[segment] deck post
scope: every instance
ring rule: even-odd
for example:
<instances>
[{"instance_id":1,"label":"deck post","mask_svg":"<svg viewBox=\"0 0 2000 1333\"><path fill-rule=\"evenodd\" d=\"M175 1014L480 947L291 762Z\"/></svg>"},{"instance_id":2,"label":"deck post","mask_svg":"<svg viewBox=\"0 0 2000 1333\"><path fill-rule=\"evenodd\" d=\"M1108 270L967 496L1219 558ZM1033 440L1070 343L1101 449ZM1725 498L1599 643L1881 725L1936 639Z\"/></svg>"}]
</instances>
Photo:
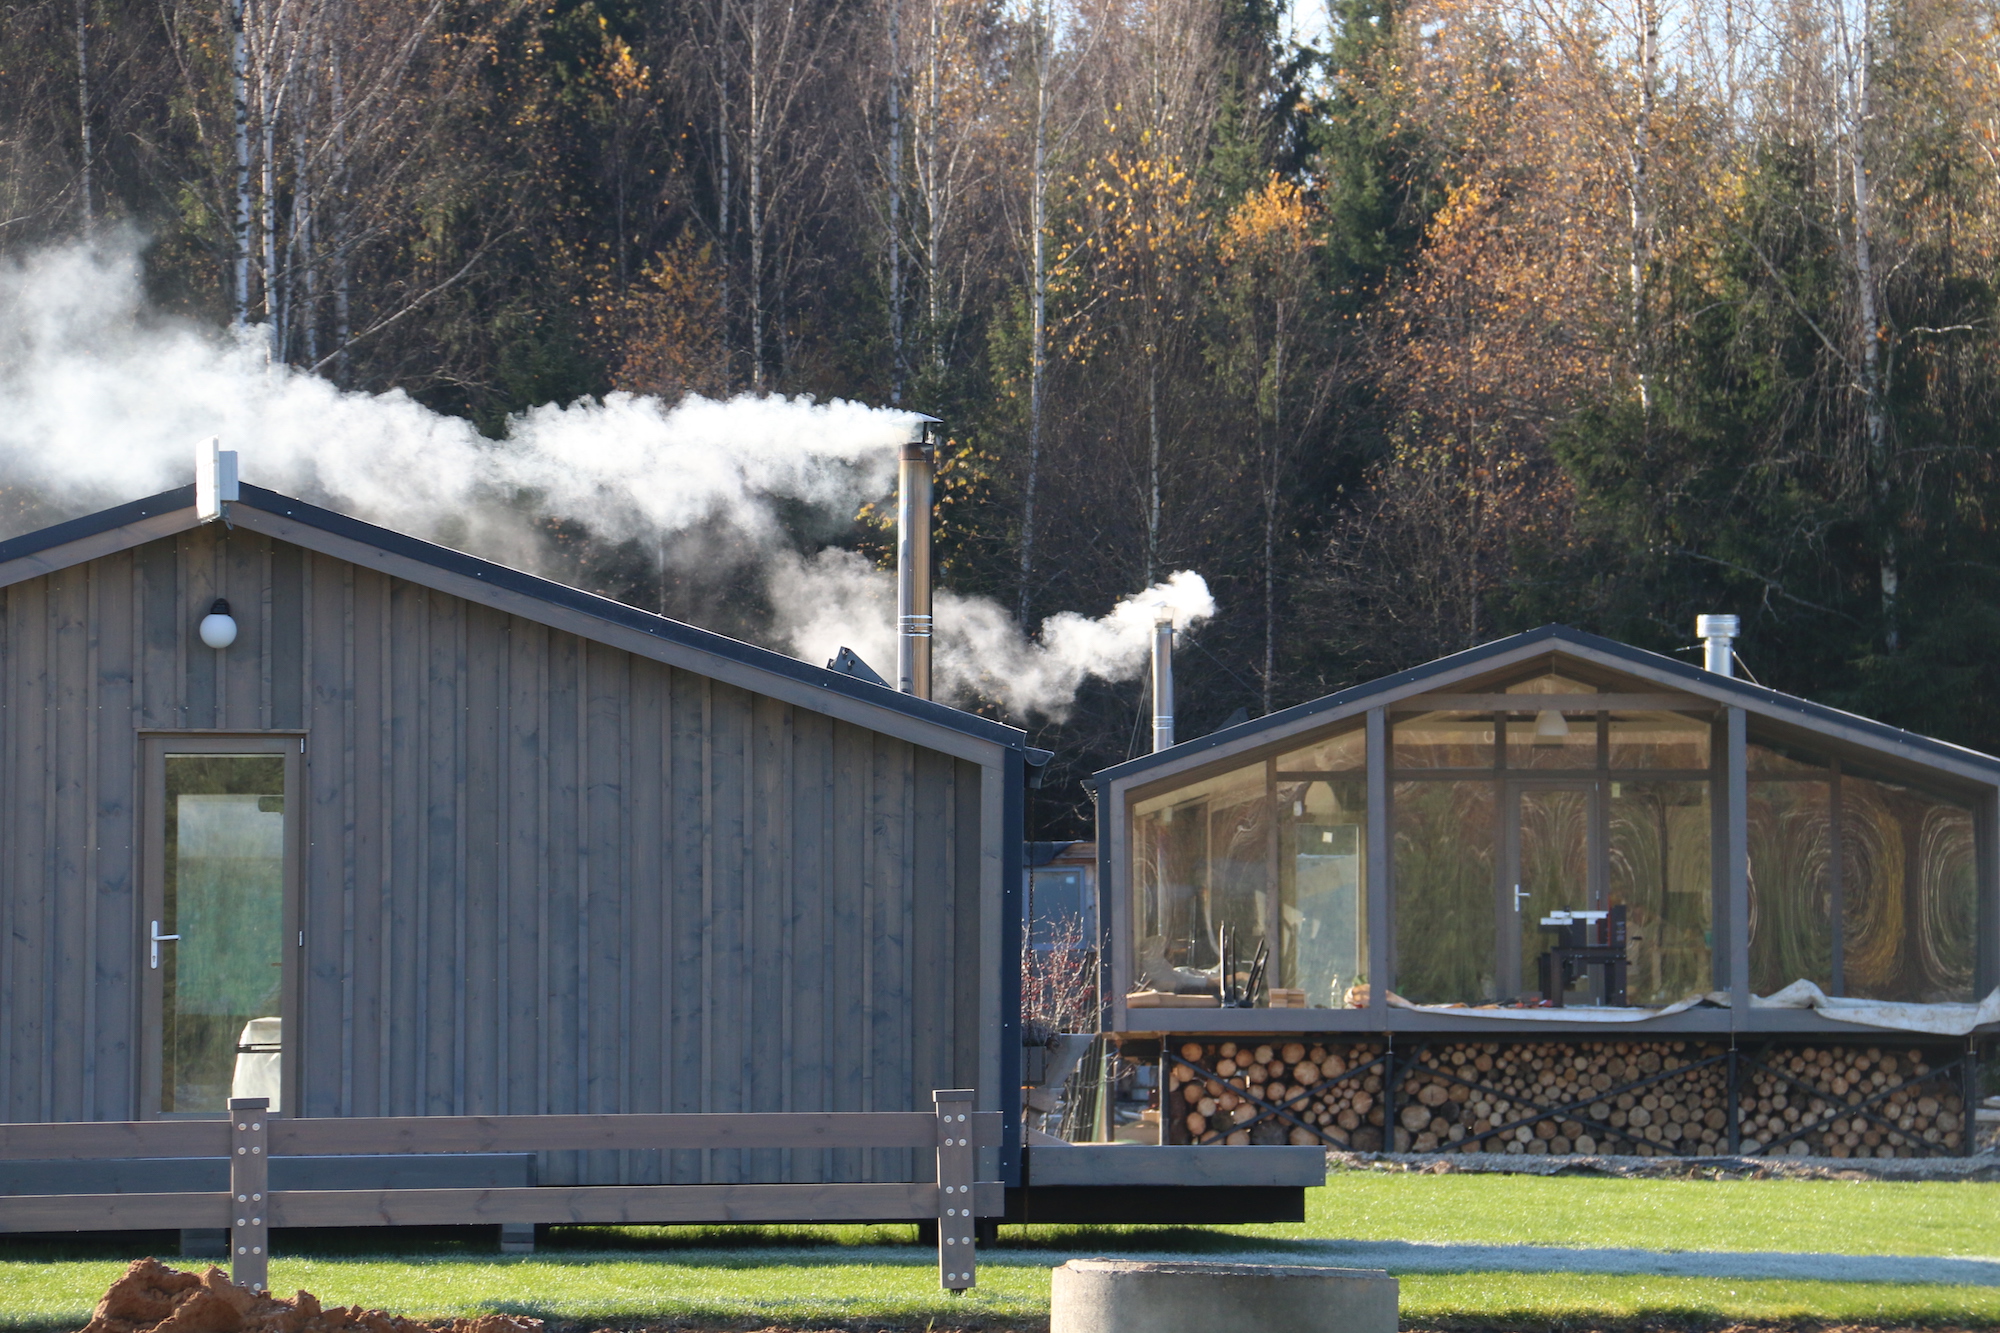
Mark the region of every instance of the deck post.
<instances>
[{"instance_id":1,"label":"deck post","mask_svg":"<svg viewBox=\"0 0 2000 1333\"><path fill-rule=\"evenodd\" d=\"M267 1144L268 1098L231 1098L228 1104L232 1123L230 1173L232 1224L229 1232L233 1282L253 1290L268 1290L268 1161Z\"/></svg>"},{"instance_id":2,"label":"deck post","mask_svg":"<svg viewBox=\"0 0 2000 1333\"><path fill-rule=\"evenodd\" d=\"M970 1115L974 1108L974 1090L934 1090L938 1126L936 1179L938 1187L937 1218L938 1256L941 1285L948 1290L963 1291L976 1284L976 1256L973 1189L976 1163Z\"/></svg>"}]
</instances>

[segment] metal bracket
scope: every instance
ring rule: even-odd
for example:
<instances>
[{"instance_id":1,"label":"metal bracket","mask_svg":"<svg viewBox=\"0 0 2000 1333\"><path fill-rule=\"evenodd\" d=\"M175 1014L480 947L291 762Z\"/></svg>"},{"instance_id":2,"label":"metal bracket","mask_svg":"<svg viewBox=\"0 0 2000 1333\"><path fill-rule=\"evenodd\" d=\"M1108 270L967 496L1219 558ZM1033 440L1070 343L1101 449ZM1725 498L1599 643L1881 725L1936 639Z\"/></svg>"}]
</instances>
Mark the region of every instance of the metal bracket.
<instances>
[{"instance_id":1,"label":"metal bracket","mask_svg":"<svg viewBox=\"0 0 2000 1333\"><path fill-rule=\"evenodd\" d=\"M231 1119L230 1200L232 1225L229 1232L233 1282L253 1290L268 1290L269 1241L268 1132L269 1098L233 1098L228 1101Z\"/></svg>"},{"instance_id":2,"label":"metal bracket","mask_svg":"<svg viewBox=\"0 0 2000 1333\"><path fill-rule=\"evenodd\" d=\"M976 1285L976 1251L974 1213L974 1184L976 1165L972 1116L974 1099L973 1090L937 1090L933 1094L938 1120L936 1180L938 1187L937 1228L940 1284L948 1290L963 1291Z\"/></svg>"}]
</instances>

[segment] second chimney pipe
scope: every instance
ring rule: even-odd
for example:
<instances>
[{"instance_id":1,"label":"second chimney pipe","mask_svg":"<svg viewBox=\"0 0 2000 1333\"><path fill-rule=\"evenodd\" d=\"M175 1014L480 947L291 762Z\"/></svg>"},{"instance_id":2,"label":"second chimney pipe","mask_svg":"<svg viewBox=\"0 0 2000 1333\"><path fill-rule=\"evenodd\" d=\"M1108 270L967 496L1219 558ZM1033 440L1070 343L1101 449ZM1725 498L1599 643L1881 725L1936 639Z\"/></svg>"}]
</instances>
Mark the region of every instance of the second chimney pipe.
<instances>
[{"instance_id":1,"label":"second chimney pipe","mask_svg":"<svg viewBox=\"0 0 2000 1333\"><path fill-rule=\"evenodd\" d=\"M1164 617L1156 621L1154 633L1151 670L1151 686L1153 703L1152 748L1155 753L1175 745L1174 728L1174 688L1172 666L1173 638L1174 629L1171 617Z\"/></svg>"},{"instance_id":2,"label":"second chimney pipe","mask_svg":"<svg viewBox=\"0 0 2000 1333\"><path fill-rule=\"evenodd\" d=\"M897 690L930 699L932 691L931 652L932 627L931 522L933 504L934 446L930 428L936 424L936 418L920 417L911 423L911 438L903 444L899 457L897 656Z\"/></svg>"},{"instance_id":3,"label":"second chimney pipe","mask_svg":"<svg viewBox=\"0 0 2000 1333\"><path fill-rule=\"evenodd\" d=\"M1697 619L1697 637L1705 642L1705 668L1712 673L1724 676L1733 676L1733 643L1740 631L1740 619L1733 615L1699 615Z\"/></svg>"}]
</instances>

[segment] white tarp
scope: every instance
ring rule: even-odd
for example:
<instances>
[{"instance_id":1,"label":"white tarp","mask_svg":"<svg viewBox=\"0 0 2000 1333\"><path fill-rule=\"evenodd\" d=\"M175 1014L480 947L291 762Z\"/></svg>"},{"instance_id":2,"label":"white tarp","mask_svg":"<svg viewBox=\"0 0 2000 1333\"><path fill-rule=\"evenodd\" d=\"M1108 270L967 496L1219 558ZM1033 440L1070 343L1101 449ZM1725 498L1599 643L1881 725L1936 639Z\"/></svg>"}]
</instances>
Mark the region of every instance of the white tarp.
<instances>
[{"instance_id":1,"label":"white tarp","mask_svg":"<svg viewBox=\"0 0 2000 1333\"><path fill-rule=\"evenodd\" d=\"M2000 987L1978 1003L1901 1003L1827 996L1815 984L1801 979L1768 996L1751 996L1752 1008L1810 1009L1836 1021L1892 1030L1961 1037L1982 1026L2000 1023ZM1578 1006L1555 1008L1475 1007L1415 1004L1391 992L1387 1000L1391 1006L1414 1011L1466 1017L1537 1021L1600 1023L1636 1023L1678 1013L1704 1003L1728 1008L1730 995L1720 991L1690 997L1661 1008Z\"/></svg>"},{"instance_id":2,"label":"white tarp","mask_svg":"<svg viewBox=\"0 0 2000 1333\"><path fill-rule=\"evenodd\" d=\"M1977 1003L1902 1003L1843 997L1829 997L1810 981L1798 980L1767 997L1751 996L1752 1008L1812 1009L1828 1019L1880 1028L1950 1036L1965 1036L1979 1026L2000 1023L2000 987Z\"/></svg>"},{"instance_id":3,"label":"white tarp","mask_svg":"<svg viewBox=\"0 0 2000 1333\"><path fill-rule=\"evenodd\" d=\"M1694 995L1666 1007L1655 1008L1572 1005L1559 1008L1472 1007L1447 1005L1418 1005L1390 991L1387 1001L1390 1006L1420 1012L1491 1019L1568 1022L1625 1023L1640 1022L1681 1012L1703 1003L1710 996Z\"/></svg>"}]
</instances>

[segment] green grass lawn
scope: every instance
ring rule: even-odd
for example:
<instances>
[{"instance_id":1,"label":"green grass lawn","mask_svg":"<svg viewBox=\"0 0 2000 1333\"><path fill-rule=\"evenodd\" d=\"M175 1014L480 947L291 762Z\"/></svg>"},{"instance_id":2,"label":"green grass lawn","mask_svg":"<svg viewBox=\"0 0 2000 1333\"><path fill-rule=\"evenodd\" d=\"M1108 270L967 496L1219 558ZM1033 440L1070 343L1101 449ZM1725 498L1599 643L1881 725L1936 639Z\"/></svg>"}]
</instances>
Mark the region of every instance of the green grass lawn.
<instances>
[{"instance_id":1,"label":"green grass lawn","mask_svg":"<svg viewBox=\"0 0 2000 1333\"><path fill-rule=\"evenodd\" d=\"M280 1235L272 1273L274 1289L310 1289L330 1304L365 1304L421 1317L512 1310L586 1328L667 1321L714 1327L867 1324L916 1328L1031 1327L1046 1320L1049 1266L1068 1253L1167 1252L1220 1257L1254 1251L1277 1260L1299 1242L1325 1238L2000 1257L2000 1184L1788 1181L1719 1182L1366 1173L1339 1173L1325 1189L1310 1191L1306 1223L1214 1228L1010 1228L985 1254L978 1291L961 1298L938 1291L932 1254L913 1245L909 1227L558 1229L533 1257L501 1257L462 1231L397 1233L398 1256L381 1255L382 1233ZM1703 1327L1744 1320L2000 1326L2000 1288L1469 1273L1405 1276L1401 1282L1406 1325L1537 1329L1664 1322ZM164 1240L153 1236L140 1249L0 1244L0 1329L75 1329L126 1259Z\"/></svg>"},{"instance_id":2,"label":"green grass lawn","mask_svg":"<svg viewBox=\"0 0 2000 1333\"><path fill-rule=\"evenodd\" d=\"M1626 1246L1664 1250L1771 1250L1830 1253L2000 1257L2000 1183L1767 1180L1661 1180L1456 1174L1434 1176L1357 1170L1335 1174L1327 1188L1309 1191L1307 1223L1234 1229L1274 1237L1303 1234L1360 1239L1573 1246Z\"/></svg>"}]
</instances>

